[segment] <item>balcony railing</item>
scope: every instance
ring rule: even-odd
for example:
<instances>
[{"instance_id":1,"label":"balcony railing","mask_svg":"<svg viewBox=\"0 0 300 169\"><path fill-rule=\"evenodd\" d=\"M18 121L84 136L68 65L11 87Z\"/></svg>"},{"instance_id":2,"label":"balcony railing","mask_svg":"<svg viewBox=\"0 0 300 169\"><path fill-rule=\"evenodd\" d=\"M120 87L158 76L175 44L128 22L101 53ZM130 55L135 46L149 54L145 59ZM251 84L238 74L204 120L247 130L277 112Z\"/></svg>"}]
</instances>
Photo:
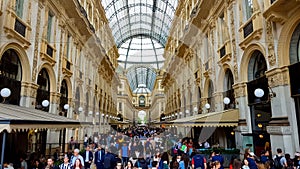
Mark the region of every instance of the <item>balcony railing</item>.
<instances>
[{"instance_id":1,"label":"balcony railing","mask_svg":"<svg viewBox=\"0 0 300 169\"><path fill-rule=\"evenodd\" d=\"M245 38L250 35L253 31L253 24L252 20L246 25L245 26L243 29L244 34L244 38Z\"/></svg>"},{"instance_id":2,"label":"balcony railing","mask_svg":"<svg viewBox=\"0 0 300 169\"><path fill-rule=\"evenodd\" d=\"M16 18L15 23L14 30L24 37L26 36L26 25L25 25Z\"/></svg>"}]
</instances>

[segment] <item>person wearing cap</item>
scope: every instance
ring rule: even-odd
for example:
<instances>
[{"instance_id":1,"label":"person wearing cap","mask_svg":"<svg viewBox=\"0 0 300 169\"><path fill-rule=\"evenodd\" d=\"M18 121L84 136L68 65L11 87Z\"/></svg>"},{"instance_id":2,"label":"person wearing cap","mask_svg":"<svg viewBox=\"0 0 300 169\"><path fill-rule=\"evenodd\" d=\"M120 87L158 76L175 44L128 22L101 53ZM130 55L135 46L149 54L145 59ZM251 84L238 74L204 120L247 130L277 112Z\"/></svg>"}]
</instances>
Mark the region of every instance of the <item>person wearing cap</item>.
<instances>
[{"instance_id":1,"label":"person wearing cap","mask_svg":"<svg viewBox=\"0 0 300 169\"><path fill-rule=\"evenodd\" d=\"M84 167L84 161L83 157L79 154L79 149L74 149L74 153L72 157L71 158L71 165L74 166L75 164L76 159L79 159L80 160L83 167Z\"/></svg>"}]
</instances>

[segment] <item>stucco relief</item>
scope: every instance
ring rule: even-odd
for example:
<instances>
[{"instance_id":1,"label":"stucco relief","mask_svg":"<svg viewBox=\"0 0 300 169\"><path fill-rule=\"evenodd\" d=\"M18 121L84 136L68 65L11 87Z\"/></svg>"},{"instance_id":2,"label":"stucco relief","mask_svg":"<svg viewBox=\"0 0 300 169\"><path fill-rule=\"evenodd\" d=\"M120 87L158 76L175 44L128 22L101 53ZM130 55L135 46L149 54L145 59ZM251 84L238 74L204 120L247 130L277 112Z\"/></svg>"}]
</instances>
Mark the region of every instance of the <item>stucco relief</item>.
<instances>
[{"instance_id":1,"label":"stucco relief","mask_svg":"<svg viewBox=\"0 0 300 169\"><path fill-rule=\"evenodd\" d=\"M275 87L280 86L288 85L289 83L289 77L288 68L276 68L278 69L273 69L267 72L266 75L268 79L268 83L271 88Z\"/></svg>"},{"instance_id":2,"label":"stucco relief","mask_svg":"<svg viewBox=\"0 0 300 169\"><path fill-rule=\"evenodd\" d=\"M37 63L39 52L38 53L39 42L39 38L40 34L39 29L40 31L41 15L41 9L42 7L40 3L39 3L38 7L39 6L37 14L36 32L35 38L34 51L33 63L32 70L32 82L36 82L35 81L37 74Z\"/></svg>"},{"instance_id":3,"label":"stucco relief","mask_svg":"<svg viewBox=\"0 0 300 169\"><path fill-rule=\"evenodd\" d=\"M273 35L272 23L269 21L267 21L266 24L266 36L268 47L268 56L269 64L272 66L274 66L276 62L276 59L274 49L274 42L273 44L274 40Z\"/></svg>"},{"instance_id":4,"label":"stucco relief","mask_svg":"<svg viewBox=\"0 0 300 169\"><path fill-rule=\"evenodd\" d=\"M246 96L246 84L244 83L241 83L233 85L234 93L236 98Z\"/></svg>"}]
</instances>

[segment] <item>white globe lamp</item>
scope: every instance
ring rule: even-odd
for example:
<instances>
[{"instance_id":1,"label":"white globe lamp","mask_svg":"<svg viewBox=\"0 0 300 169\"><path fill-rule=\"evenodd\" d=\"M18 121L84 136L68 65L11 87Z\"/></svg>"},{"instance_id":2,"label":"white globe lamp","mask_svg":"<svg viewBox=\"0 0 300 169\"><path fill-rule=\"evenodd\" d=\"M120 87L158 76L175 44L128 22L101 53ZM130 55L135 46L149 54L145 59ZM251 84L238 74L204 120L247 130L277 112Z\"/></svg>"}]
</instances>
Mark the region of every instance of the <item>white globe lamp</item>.
<instances>
[{"instance_id":1,"label":"white globe lamp","mask_svg":"<svg viewBox=\"0 0 300 169\"><path fill-rule=\"evenodd\" d=\"M78 109L79 112L82 112L83 110L82 106L81 108L80 106Z\"/></svg>"},{"instance_id":2,"label":"white globe lamp","mask_svg":"<svg viewBox=\"0 0 300 169\"><path fill-rule=\"evenodd\" d=\"M211 107L209 103L206 103L205 106L206 109L210 109L210 107Z\"/></svg>"},{"instance_id":3,"label":"white globe lamp","mask_svg":"<svg viewBox=\"0 0 300 169\"><path fill-rule=\"evenodd\" d=\"M264 96L264 92L261 88L257 88L256 90L255 88L254 95L259 98L260 98Z\"/></svg>"},{"instance_id":4,"label":"white globe lamp","mask_svg":"<svg viewBox=\"0 0 300 169\"><path fill-rule=\"evenodd\" d=\"M67 104L65 104L64 107L65 110L68 110L69 109L69 105Z\"/></svg>"},{"instance_id":5,"label":"white globe lamp","mask_svg":"<svg viewBox=\"0 0 300 169\"><path fill-rule=\"evenodd\" d=\"M11 90L8 88L3 88L3 90L2 88L0 92L2 97L5 98L9 97L11 94Z\"/></svg>"},{"instance_id":6,"label":"white globe lamp","mask_svg":"<svg viewBox=\"0 0 300 169\"><path fill-rule=\"evenodd\" d=\"M43 100L42 103L43 108L44 107L48 107L49 105L49 101L47 100Z\"/></svg>"},{"instance_id":7,"label":"white globe lamp","mask_svg":"<svg viewBox=\"0 0 300 169\"><path fill-rule=\"evenodd\" d=\"M223 100L224 104L228 105L230 103L230 99L227 97L226 96Z\"/></svg>"}]
</instances>

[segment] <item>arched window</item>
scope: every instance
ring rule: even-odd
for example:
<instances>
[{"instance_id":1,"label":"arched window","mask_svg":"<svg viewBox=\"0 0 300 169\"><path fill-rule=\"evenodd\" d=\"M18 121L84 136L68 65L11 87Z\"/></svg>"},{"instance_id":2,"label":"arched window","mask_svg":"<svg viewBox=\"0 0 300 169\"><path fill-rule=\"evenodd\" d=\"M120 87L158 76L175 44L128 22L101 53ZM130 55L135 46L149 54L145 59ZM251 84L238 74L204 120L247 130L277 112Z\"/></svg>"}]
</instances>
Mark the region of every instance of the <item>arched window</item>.
<instances>
[{"instance_id":1,"label":"arched window","mask_svg":"<svg viewBox=\"0 0 300 169\"><path fill-rule=\"evenodd\" d=\"M60 101L60 105L59 107L60 111L60 115L65 115L63 116L67 117L67 110L64 109L64 105L67 104L68 104L68 89L66 81L67 80L63 80L61 85L60 94L61 94Z\"/></svg>"},{"instance_id":2,"label":"arched window","mask_svg":"<svg viewBox=\"0 0 300 169\"><path fill-rule=\"evenodd\" d=\"M263 55L260 51L256 50L255 50L252 55L249 63L248 70L248 80L250 81L256 79L257 79L264 76L267 69L267 67L265 59Z\"/></svg>"},{"instance_id":3,"label":"arched window","mask_svg":"<svg viewBox=\"0 0 300 169\"><path fill-rule=\"evenodd\" d=\"M87 116L89 112L89 94L90 93L86 92L86 101L85 114Z\"/></svg>"},{"instance_id":4,"label":"arched window","mask_svg":"<svg viewBox=\"0 0 300 169\"><path fill-rule=\"evenodd\" d=\"M231 69L227 69L225 73L224 86L223 98L228 97L230 101L229 104L224 104L224 110L229 109L235 108L235 104L234 89L233 91L232 86L234 83L233 75L231 71L229 70Z\"/></svg>"},{"instance_id":5,"label":"arched window","mask_svg":"<svg viewBox=\"0 0 300 169\"><path fill-rule=\"evenodd\" d=\"M208 94L207 103L210 104L210 108L209 111L212 112L214 111L214 106L215 108L213 95L214 89L213 82L211 80L209 81Z\"/></svg>"},{"instance_id":6,"label":"arched window","mask_svg":"<svg viewBox=\"0 0 300 169\"><path fill-rule=\"evenodd\" d=\"M145 97L146 96L143 95L139 96L139 107L145 107Z\"/></svg>"},{"instance_id":7,"label":"arched window","mask_svg":"<svg viewBox=\"0 0 300 169\"><path fill-rule=\"evenodd\" d=\"M39 86L38 91L37 89L36 105L36 109L40 109L44 111L49 111L49 106L45 107L42 106L42 104L43 100L47 100L50 101L50 81L48 73L46 69L44 68L39 72L38 76L37 83Z\"/></svg>"},{"instance_id":8,"label":"arched window","mask_svg":"<svg viewBox=\"0 0 300 169\"><path fill-rule=\"evenodd\" d=\"M13 104L15 105L19 105L20 100L21 84L22 74L22 70L21 61L20 63L19 57L15 50L12 49L8 49L8 50L4 52L0 61L0 90L3 88L9 88L11 91L11 95L6 100L7 103ZM2 102L4 98L0 97L0 102Z\"/></svg>"},{"instance_id":9,"label":"arched window","mask_svg":"<svg viewBox=\"0 0 300 169\"><path fill-rule=\"evenodd\" d=\"M80 106L80 91L79 87L76 88L75 99L75 111L78 115L79 114L79 110L78 110Z\"/></svg>"}]
</instances>

